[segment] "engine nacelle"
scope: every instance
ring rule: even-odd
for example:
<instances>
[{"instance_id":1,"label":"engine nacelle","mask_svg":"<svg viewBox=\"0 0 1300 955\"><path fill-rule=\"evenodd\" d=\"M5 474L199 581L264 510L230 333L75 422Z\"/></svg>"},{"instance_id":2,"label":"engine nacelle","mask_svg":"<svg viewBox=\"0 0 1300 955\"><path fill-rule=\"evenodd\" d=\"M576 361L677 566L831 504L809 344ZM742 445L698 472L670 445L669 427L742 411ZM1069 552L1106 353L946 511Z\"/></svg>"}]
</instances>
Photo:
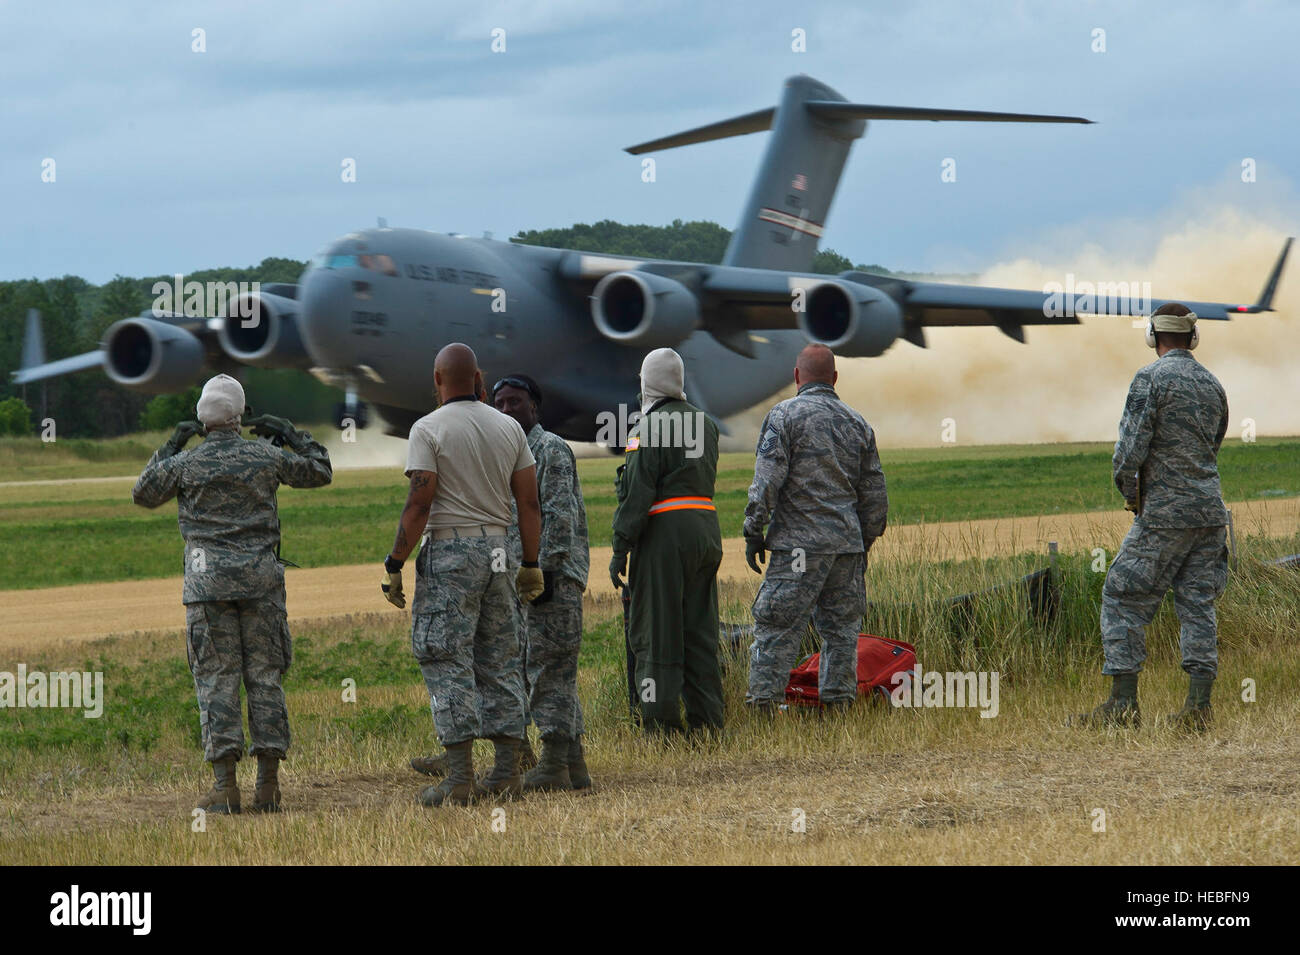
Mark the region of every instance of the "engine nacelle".
<instances>
[{"instance_id":1,"label":"engine nacelle","mask_svg":"<svg viewBox=\"0 0 1300 955\"><path fill-rule=\"evenodd\" d=\"M879 290L849 281L830 280L818 283L807 292L804 310L798 313L798 326L810 341L824 344L837 354L849 357L873 357L881 355L903 332L903 311L894 299Z\"/></svg>"},{"instance_id":2,"label":"engine nacelle","mask_svg":"<svg viewBox=\"0 0 1300 955\"><path fill-rule=\"evenodd\" d=\"M102 344L105 370L111 380L132 390L156 394L180 391L194 383L202 373L207 359L207 351L200 339L187 330L150 318L128 318L114 323L105 332Z\"/></svg>"},{"instance_id":3,"label":"engine nacelle","mask_svg":"<svg viewBox=\"0 0 1300 955\"><path fill-rule=\"evenodd\" d=\"M628 270L608 273L598 282L592 293L591 310L594 323L603 336L622 345L651 348L673 346L688 337L700 324L700 310L698 298L685 286L674 280L651 273Z\"/></svg>"},{"instance_id":4,"label":"engine nacelle","mask_svg":"<svg viewBox=\"0 0 1300 955\"><path fill-rule=\"evenodd\" d=\"M263 291L242 295L233 303L218 328L218 340L225 353L240 363L260 367L278 368L283 367L306 368L313 364L300 335L297 325L298 302L289 298Z\"/></svg>"}]
</instances>

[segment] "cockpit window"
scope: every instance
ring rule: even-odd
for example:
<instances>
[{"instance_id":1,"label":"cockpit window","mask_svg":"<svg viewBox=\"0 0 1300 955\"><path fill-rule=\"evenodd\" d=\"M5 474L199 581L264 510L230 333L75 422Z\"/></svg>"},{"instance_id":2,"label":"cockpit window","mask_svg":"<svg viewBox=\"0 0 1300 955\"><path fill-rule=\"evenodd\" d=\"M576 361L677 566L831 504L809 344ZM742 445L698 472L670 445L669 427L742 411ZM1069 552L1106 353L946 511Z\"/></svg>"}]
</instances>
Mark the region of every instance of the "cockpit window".
<instances>
[{"instance_id":1,"label":"cockpit window","mask_svg":"<svg viewBox=\"0 0 1300 955\"><path fill-rule=\"evenodd\" d=\"M382 254L360 254L359 259L360 266L369 270L378 271L387 276L397 276L398 272L394 262L390 256Z\"/></svg>"},{"instance_id":2,"label":"cockpit window","mask_svg":"<svg viewBox=\"0 0 1300 955\"><path fill-rule=\"evenodd\" d=\"M396 264L390 256L383 254L362 253L358 255L348 254L321 253L312 260L313 268L331 269L354 268L358 267L379 272L387 276L397 277L399 273Z\"/></svg>"}]
</instances>

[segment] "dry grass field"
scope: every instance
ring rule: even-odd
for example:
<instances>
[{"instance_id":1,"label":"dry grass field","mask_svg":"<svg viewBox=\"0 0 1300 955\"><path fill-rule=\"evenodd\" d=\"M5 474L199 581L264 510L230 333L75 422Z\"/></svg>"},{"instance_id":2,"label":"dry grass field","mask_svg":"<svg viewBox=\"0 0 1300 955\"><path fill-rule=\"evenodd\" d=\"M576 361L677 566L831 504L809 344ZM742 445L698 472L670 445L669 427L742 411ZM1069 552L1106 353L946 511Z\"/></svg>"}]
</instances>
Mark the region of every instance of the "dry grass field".
<instances>
[{"instance_id":1,"label":"dry grass field","mask_svg":"<svg viewBox=\"0 0 1300 955\"><path fill-rule=\"evenodd\" d=\"M208 817L205 831L194 831L189 807L209 779L196 744L192 696L179 632L157 632L17 651L32 667L105 669L108 701L101 721L55 711L7 711L0 782L0 857L9 863L66 864L668 863L1191 864L1291 863L1300 851L1300 755L1295 748L1300 662L1293 643L1300 609L1296 575L1245 559L1222 604L1223 664L1216 692L1217 725L1205 737L1185 737L1155 724L1180 704L1185 682L1176 664L1176 624L1167 606L1154 627L1141 700L1148 725L1131 731L1081 732L1063 726L1066 715L1094 705L1104 691L1091 604L1101 576L1089 573L1086 555L1061 560L1062 606L1051 625L1032 622L1014 597L996 598L976 615L973 632L954 637L940 606L925 596L1004 580L1039 563L1033 558L945 563L906 557L872 562L873 597L889 593L905 611L875 622L916 643L926 669L989 669L1001 672L998 716L984 719L974 708L899 709L862 702L841 719L790 711L767 723L742 711L744 658L727 657L728 729L718 741L666 743L643 739L628 723L621 679L621 613L611 594L589 594L581 686L589 724L588 753L596 788L591 793L534 795L512 802L427 811L415 803L424 780L405 767L409 756L435 748L426 696L410 657L404 614L378 613L305 623L295 628L300 649L287 683L296 744L282 775L287 811L278 816ZM757 579L723 586L724 619L744 622ZM343 703L340 685L348 673L357 680L357 703ZM241 763L241 785L251 795L252 760ZM1255 681L1255 703L1240 700L1246 679ZM1262 538L1254 542L1261 554L1280 550Z\"/></svg>"}]
</instances>

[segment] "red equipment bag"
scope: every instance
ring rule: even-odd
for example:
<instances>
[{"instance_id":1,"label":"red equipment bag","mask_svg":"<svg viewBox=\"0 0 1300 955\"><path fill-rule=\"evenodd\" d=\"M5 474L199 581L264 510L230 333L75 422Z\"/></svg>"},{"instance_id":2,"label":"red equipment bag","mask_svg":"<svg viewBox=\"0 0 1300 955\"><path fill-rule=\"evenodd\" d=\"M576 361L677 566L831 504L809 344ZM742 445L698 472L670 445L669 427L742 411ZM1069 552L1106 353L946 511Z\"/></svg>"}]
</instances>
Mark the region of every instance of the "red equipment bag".
<instances>
[{"instance_id":1,"label":"red equipment bag","mask_svg":"<svg viewBox=\"0 0 1300 955\"><path fill-rule=\"evenodd\" d=\"M859 696L876 692L887 698L897 684L893 680L894 674L913 670L917 663L915 648L908 643L868 634L860 634L858 640L857 679ZM792 670L785 696L789 704L811 706L820 705L818 687L819 653L815 653Z\"/></svg>"}]
</instances>

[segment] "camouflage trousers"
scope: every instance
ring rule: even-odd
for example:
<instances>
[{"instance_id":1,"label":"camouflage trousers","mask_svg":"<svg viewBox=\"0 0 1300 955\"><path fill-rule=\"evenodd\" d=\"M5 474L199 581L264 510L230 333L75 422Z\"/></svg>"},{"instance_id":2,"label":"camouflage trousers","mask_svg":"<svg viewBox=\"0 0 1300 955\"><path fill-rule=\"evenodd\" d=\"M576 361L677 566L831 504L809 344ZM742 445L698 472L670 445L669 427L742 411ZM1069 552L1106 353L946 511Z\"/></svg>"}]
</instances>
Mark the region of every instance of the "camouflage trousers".
<instances>
[{"instance_id":1,"label":"camouflage trousers","mask_svg":"<svg viewBox=\"0 0 1300 955\"><path fill-rule=\"evenodd\" d=\"M428 689L435 728L442 745L447 746L477 738L501 736L520 738L524 735L527 703L522 679L519 636L516 627L516 582L506 557L506 537L498 536L426 540L416 562L417 577L412 609L412 648Z\"/></svg>"},{"instance_id":2,"label":"camouflage trousers","mask_svg":"<svg viewBox=\"0 0 1300 955\"><path fill-rule=\"evenodd\" d=\"M819 694L822 702L852 701L857 695L857 640L866 606L864 554L804 554L797 560L792 551L772 551L766 576L753 605L755 637L752 647L747 702L762 703L782 703L810 616L822 642L819 672Z\"/></svg>"},{"instance_id":3,"label":"camouflage trousers","mask_svg":"<svg viewBox=\"0 0 1300 955\"><path fill-rule=\"evenodd\" d=\"M525 640L525 676L531 716L543 738L554 735L576 738L584 734L584 718L577 691L577 667L582 635L583 603L583 586L566 575L557 574L554 579L552 597L543 604L522 605Z\"/></svg>"},{"instance_id":4,"label":"camouflage trousers","mask_svg":"<svg viewBox=\"0 0 1300 955\"><path fill-rule=\"evenodd\" d=\"M1183 668L1189 675L1214 678L1217 672L1217 623L1214 602L1223 592L1229 575L1225 527L1191 528L1156 528L1143 526L1139 518L1127 534L1104 582L1100 623L1105 660L1104 675L1140 672L1146 657L1144 629L1152 621L1167 590L1173 589L1175 610L1180 622L1180 642Z\"/></svg>"},{"instance_id":5,"label":"camouflage trousers","mask_svg":"<svg viewBox=\"0 0 1300 955\"><path fill-rule=\"evenodd\" d=\"M251 753L285 758L290 745L288 714L281 680L292 660L291 639L287 623L283 588L265 597L227 601L203 601L186 604L188 662L193 675L200 714L201 731L205 760L213 761L232 756L239 759L244 749L240 696L241 679L247 696Z\"/></svg>"}]
</instances>

